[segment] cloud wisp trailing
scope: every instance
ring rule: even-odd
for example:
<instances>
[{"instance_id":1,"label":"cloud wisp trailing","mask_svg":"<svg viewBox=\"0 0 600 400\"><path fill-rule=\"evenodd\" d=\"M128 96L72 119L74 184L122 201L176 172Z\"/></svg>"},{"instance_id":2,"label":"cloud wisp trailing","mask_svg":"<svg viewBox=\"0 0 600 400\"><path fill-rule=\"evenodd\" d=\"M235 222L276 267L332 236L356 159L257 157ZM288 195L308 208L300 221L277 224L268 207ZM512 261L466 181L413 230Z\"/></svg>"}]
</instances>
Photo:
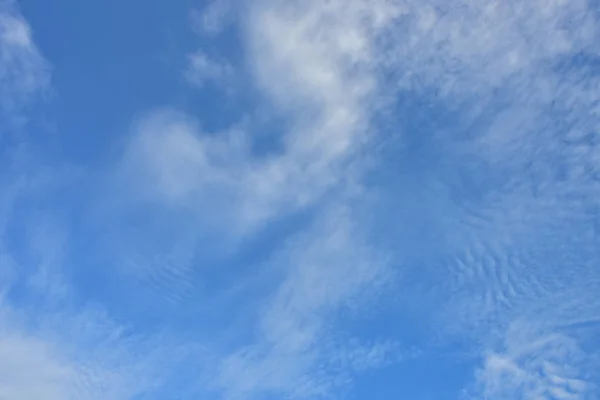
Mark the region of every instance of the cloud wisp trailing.
<instances>
[{"instance_id":1,"label":"cloud wisp trailing","mask_svg":"<svg viewBox=\"0 0 600 400\"><path fill-rule=\"evenodd\" d=\"M50 75L49 65L39 52L32 38L30 27L20 14L17 8L12 1L1 1L0 6L0 107L3 117L14 116L35 97L48 87Z\"/></svg>"},{"instance_id":2,"label":"cloud wisp trailing","mask_svg":"<svg viewBox=\"0 0 600 400\"><path fill-rule=\"evenodd\" d=\"M292 398L305 398L327 396L342 389L356 370L376 368L398 359L399 353L395 343L383 342L350 345L336 334L335 319L345 311L363 307L363 302L384 286L389 274L385 258L365 243L355 222L350 216L351 210L327 211L324 218L316 222L315 226L285 246L273 261L285 276L272 295L267 296L251 336L253 340L224 359L217 369L216 385L224 390L227 398L235 399L251 397L263 393L279 393Z\"/></svg>"},{"instance_id":3,"label":"cloud wisp trailing","mask_svg":"<svg viewBox=\"0 0 600 400\"><path fill-rule=\"evenodd\" d=\"M586 399L594 397L595 389L586 379L590 376L588 369L590 365L584 352L572 338L559 333L543 334L530 323L524 325L516 321L509 329L504 340L503 349L498 352L487 352L483 365L476 373L476 383L469 394L470 398L496 398L517 397L525 399Z\"/></svg>"}]
</instances>

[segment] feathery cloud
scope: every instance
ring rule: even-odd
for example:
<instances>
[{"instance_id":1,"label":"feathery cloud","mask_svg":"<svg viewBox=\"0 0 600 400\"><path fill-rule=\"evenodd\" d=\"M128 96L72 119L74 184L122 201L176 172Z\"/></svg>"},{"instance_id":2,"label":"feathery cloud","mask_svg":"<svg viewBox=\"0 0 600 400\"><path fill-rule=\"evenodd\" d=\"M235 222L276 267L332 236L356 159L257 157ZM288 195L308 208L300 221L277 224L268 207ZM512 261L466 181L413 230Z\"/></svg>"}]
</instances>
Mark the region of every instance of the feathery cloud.
<instances>
[{"instance_id":1,"label":"feathery cloud","mask_svg":"<svg viewBox=\"0 0 600 400\"><path fill-rule=\"evenodd\" d=\"M186 79L192 84L197 87L201 87L208 83L224 84L232 77L233 73L232 67L228 64L222 61L217 61L208 57L208 55L201 51L197 51L189 55L187 68L185 72Z\"/></svg>"},{"instance_id":2,"label":"feathery cloud","mask_svg":"<svg viewBox=\"0 0 600 400\"><path fill-rule=\"evenodd\" d=\"M41 54L33 41L30 27L20 14L16 5L11 1L1 1L0 6L0 110L5 116L16 114L36 96L48 87L50 76L48 63Z\"/></svg>"},{"instance_id":3,"label":"feathery cloud","mask_svg":"<svg viewBox=\"0 0 600 400\"><path fill-rule=\"evenodd\" d=\"M500 399L509 398L560 400L572 399L577 400L590 399L597 395L597 389L589 379L592 371L585 371L590 359L572 338L560 333L541 334L530 323L524 324L513 324L506 335L502 352L487 352L483 365L476 373L477 382L470 398Z\"/></svg>"}]
</instances>

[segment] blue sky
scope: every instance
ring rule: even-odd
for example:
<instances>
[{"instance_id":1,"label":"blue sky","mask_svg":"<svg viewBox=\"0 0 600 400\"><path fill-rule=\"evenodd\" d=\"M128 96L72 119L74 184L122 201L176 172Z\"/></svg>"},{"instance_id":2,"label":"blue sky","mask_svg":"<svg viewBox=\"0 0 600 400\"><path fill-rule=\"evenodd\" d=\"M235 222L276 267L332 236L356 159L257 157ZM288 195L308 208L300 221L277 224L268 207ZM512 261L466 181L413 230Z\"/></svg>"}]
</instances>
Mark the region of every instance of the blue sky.
<instances>
[{"instance_id":1,"label":"blue sky","mask_svg":"<svg viewBox=\"0 0 600 400\"><path fill-rule=\"evenodd\" d=\"M600 6L593 0L438 1L434 0L276 0L152 1L0 0L0 400L350 399L586 400L600 397Z\"/></svg>"}]
</instances>

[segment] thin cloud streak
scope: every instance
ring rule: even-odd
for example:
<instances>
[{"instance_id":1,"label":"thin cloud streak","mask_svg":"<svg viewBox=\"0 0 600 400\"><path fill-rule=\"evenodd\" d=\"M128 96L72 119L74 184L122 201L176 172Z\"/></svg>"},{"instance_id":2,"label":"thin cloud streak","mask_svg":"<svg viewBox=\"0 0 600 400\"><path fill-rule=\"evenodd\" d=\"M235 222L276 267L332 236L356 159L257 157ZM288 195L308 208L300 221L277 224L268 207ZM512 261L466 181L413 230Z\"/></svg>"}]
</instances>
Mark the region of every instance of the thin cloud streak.
<instances>
[{"instance_id":1,"label":"thin cloud streak","mask_svg":"<svg viewBox=\"0 0 600 400\"><path fill-rule=\"evenodd\" d=\"M345 343L334 345L338 339L335 318L362 306L367 298L376 295L391 277L384 257L364 242L349 210L327 210L311 229L290 240L272 262L282 269L285 276L273 294L267 299L253 330L253 342L222 359L215 382L230 399L246 398L263 394L282 394L291 398L306 398L326 396L348 384L354 372L381 367L391 360L398 359L398 349L394 343L375 343L354 349Z\"/></svg>"},{"instance_id":2,"label":"thin cloud streak","mask_svg":"<svg viewBox=\"0 0 600 400\"><path fill-rule=\"evenodd\" d=\"M40 53L32 38L31 28L21 15L16 5L11 1L4 1L0 2L0 111L5 118L17 117L22 108L48 88L50 77L50 67L48 63Z\"/></svg>"}]
</instances>

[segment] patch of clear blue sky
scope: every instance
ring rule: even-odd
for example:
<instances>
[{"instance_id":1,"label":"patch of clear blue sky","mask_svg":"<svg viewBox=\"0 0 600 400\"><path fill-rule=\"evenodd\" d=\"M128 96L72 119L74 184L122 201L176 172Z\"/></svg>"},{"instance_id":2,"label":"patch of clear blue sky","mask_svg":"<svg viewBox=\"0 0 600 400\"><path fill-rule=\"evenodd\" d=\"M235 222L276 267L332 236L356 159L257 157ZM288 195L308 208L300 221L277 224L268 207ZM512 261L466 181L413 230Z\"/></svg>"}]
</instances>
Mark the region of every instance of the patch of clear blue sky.
<instances>
[{"instance_id":1,"label":"patch of clear blue sky","mask_svg":"<svg viewBox=\"0 0 600 400\"><path fill-rule=\"evenodd\" d=\"M48 105L51 111L45 110L52 125L60 128L60 153L66 158L82 164L100 162L113 155L124 133L130 129L132 117L156 108L166 106L190 111L201 116L202 126L209 131L222 129L239 116L241 96L233 100L225 98L219 91L209 87L202 91L195 90L185 81L183 73L187 67L187 59L184 55L202 48L223 57L241 58L236 31L208 40L195 34L191 27L190 9L207 5L201 2L181 1L126 1L84 2L72 0L61 0L54 2L30 0L21 2L22 12L33 27L36 43L53 65L54 95Z\"/></svg>"}]
</instances>

